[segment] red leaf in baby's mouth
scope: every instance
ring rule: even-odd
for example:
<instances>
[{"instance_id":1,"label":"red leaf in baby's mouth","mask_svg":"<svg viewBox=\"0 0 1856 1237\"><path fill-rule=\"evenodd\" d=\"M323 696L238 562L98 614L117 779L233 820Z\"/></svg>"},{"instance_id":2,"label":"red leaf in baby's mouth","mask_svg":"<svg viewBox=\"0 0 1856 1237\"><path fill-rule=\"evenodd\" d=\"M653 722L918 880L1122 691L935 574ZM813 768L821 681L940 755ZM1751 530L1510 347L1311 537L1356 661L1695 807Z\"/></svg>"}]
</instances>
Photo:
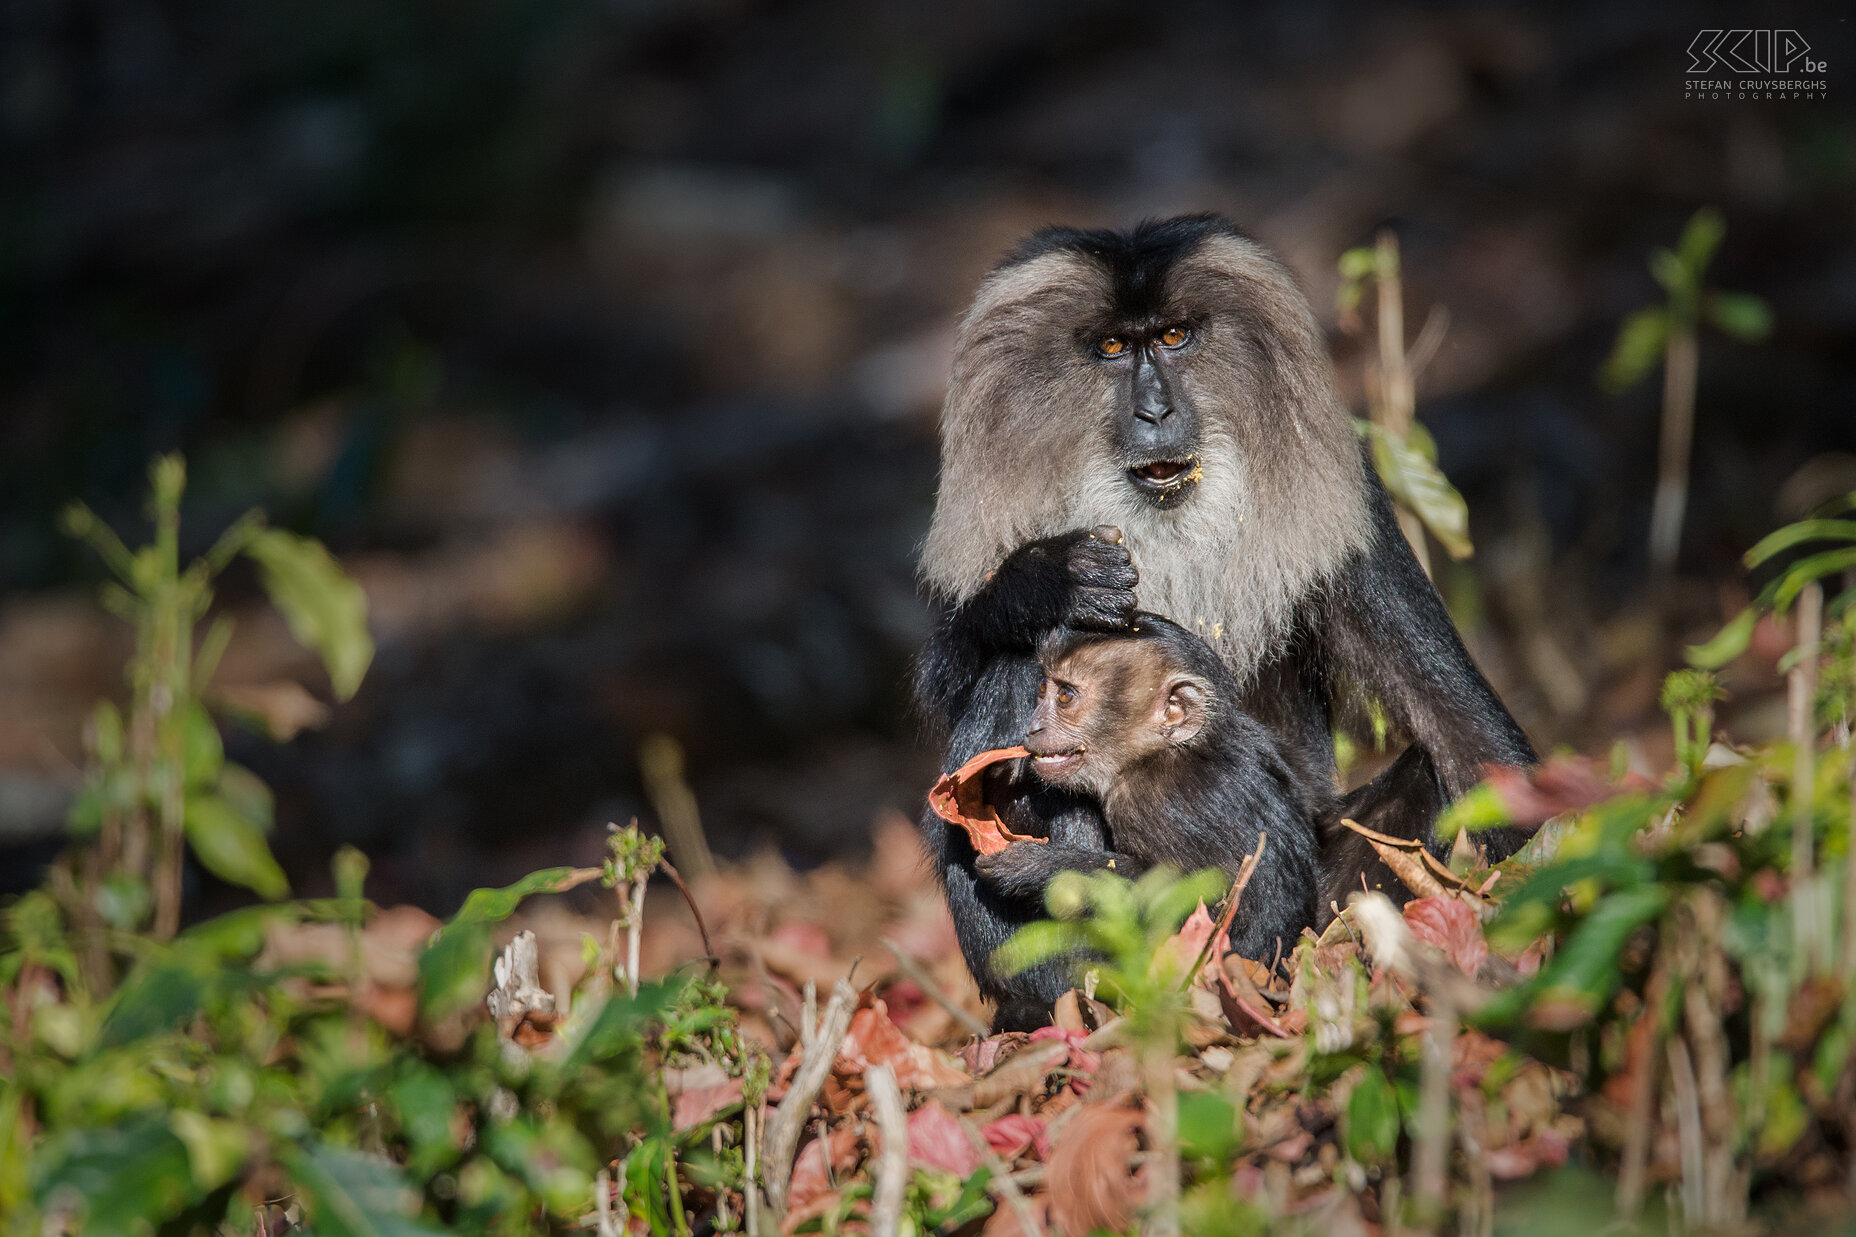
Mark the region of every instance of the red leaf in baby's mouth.
<instances>
[{"instance_id":1,"label":"red leaf in baby's mouth","mask_svg":"<svg viewBox=\"0 0 1856 1237\"><path fill-rule=\"evenodd\" d=\"M986 802L984 792L984 774L992 765L1029 756L1028 750L1023 745L982 752L965 763L958 770L939 779L927 798L931 809L944 820L965 830L976 852L985 855L998 853L1011 843L1021 841L1042 842L1047 839L1013 833L1005 828L992 805Z\"/></svg>"}]
</instances>

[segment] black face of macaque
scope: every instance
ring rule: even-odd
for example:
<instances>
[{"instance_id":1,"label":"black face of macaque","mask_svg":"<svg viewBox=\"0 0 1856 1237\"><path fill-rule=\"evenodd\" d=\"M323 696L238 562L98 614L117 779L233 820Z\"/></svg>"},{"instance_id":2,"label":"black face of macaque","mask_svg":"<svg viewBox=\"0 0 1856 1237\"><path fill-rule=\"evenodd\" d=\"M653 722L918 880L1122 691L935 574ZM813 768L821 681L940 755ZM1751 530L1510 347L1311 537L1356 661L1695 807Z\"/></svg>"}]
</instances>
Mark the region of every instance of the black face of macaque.
<instances>
[{"instance_id":1,"label":"black face of macaque","mask_svg":"<svg viewBox=\"0 0 1856 1237\"><path fill-rule=\"evenodd\" d=\"M1268 827L1270 856L1287 855L1296 828L1288 806L1332 794L1334 726L1353 709L1345 690L1378 701L1411 748L1388 771L1341 802L1338 810L1383 832L1423 839L1442 855L1433 823L1442 806L1480 780L1487 764L1531 764L1529 743L1472 662L1435 590L1411 553L1334 382L1322 326L1286 266L1227 220L1204 214L1150 222L1120 232L1053 228L1031 235L987 276L959 327L942 423L936 511L922 551L922 576L948 610L918 662L915 696L945 740L943 771L1025 738L1038 692L1040 644L1053 629L1149 637L1137 610L1167 615L1204 636L1216 653L1164 646L1208 690L1199 721L1191 695L1146 678L1140 716L1125 702L1085 724L1047 709L1044 754L1063 758L1072 739L1082 755L1015 772L999 808L1017 830L1051 837L1038 863L976 855L965 835L929 812L921 820L965 955L1002 1028L1035 1027L1072 977L1054 964L1008 977L992 969L992 952L1022 924L1043 916L1036 871L1064 853L1116 852L1186 869L1232 862ZM1342 842L1324 853L1328 890L1358 887L1358 852ZM1242 916L1266 903L1256 881L1290 877L1300 860L1267 861L1247 892ZM1501 829L1479 835L1494 859L1512 852L1524 838ZM1285 884L1267 903L1288 922L1304 893Z\"/></svg>"},{"instance_id":2,"label":"black face of macaque","mask_svg":"<svg viewBox=\"0 0 1856 1237\"><path fill-rule=\"evenodd\" d=\"M1056 632L1041 645L1039 694L1024 739L1034 774L1049 785L1085 795L1102 809L1108 844L1098 856L1046 844L1018 843L980 861L981 874L1020 893L1038 892L1059 870L1110 867L1130 877L1161 863L1185 873L1213 866L1233 874L1267 833L1263 854L1234 922L1233 944L1248 957L1270 960L1316 920L1318 883L1314 816L1326 799L1319 790L1300 785L1268 730L1239 706L1236 681L1204 641L1165 619L1143 612L1125 635Z\"/></svg>"}]
</instances>

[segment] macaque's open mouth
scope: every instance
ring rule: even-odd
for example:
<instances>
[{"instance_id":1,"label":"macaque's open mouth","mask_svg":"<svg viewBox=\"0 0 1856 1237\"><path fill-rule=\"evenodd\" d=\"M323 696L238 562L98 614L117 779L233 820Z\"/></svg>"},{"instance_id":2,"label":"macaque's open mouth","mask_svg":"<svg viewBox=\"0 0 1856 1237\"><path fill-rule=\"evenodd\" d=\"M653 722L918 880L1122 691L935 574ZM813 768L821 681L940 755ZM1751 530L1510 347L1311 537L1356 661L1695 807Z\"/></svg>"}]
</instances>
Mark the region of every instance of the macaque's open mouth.
<instances>
[{"instance_id":1,"label":"macaque's open mouth","mask_svg":"<svg viewBox=\"0 0 1856 1237\"><path fill-rule=\"evenodd\" d=\"M1196 479L1197 473L1196 463L1189 461L1160 460L1129 468L1128 475L1135 484L1150 490L1162 490L1174 488L1186 481Z\"/></svg>"},{"instance_id":2,"label":"macaque's open mouth","mask_svg":"<svg viewBox=\"0 0 1856 1237\"><path fill-rule=\"evenodd\" d=\"M1033 770L1041 779L1054 780L1072 773L1083 764L1083 752L1080 748L1073 751L1033 756L1030 762Z\"/></svg>"}]
</instances>

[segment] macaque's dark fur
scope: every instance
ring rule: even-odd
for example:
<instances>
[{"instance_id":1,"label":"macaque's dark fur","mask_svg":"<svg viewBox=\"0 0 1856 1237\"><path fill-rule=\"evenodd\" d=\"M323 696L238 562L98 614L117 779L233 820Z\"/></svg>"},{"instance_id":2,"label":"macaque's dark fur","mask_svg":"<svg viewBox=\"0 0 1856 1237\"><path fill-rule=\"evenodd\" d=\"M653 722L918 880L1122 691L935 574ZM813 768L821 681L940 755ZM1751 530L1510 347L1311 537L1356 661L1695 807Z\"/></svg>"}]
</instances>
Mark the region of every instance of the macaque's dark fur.
<instances>
[{"instance_id":1,"label":"macaque's dark fur","mask_svg":"<svg viewBox=\"0 0 1856 1237\"><path fill-rule=\"evenodd\" d=\"M1377 699L1412 745L1384 774L1342 801L1339 811L1387 833L1424 839L1442 853L1432 825L1443 805L1479 780L1486 763L1531 764L1532 748L1469 658L1441 601L1412 555L1333 384L1323 336L1293 278L1266 250L1220 218L1193 215L1120 232L1051 229L1031 237L987 278L960 327L942 428L941 487L921 566L929 584L951 607L918 661L917 700L946 741L944 768L1021 739L1036 691L1035 642L1052 627L1121 630L1141 604L1204 636L1231 670L1243 710L1269 727L1299 786L1332 784L1332 724L1350 691ZM992 972L990 954L1019 926L1044 912L981 879L964 834L929 814L922 822L967 960L1003 1026L1035 1025L1068 980L1048 965L1007 980ZM1013 829L1099 845L1103 824L1089 802L1037 784L1030 774L995 786ZM1322 906L1357 887L1363 856L1348 834L1323 847ZM1131 470L1158 458L1194 461L1194 473L1162 494L1131 483ZM1141 448L1158 432L1141 412L1157 395L1171 404L1161 448ZM1164 351L1151 342L1169 322L1190 326L1189 345ZM1510 854L1524 838L1500 830L1480 836L1492 859ZM1114 333L1139 346L1108 360L1092 344ZM1114 524L1126 545L1107 543L1087 530Z\"/></svg>"},{"instance_id":2,"label":"macaque's dark fur","mask_svg":"<svg viewBox=\"0 0 1856 1237\"><path fill-rule=\"evenodd\" d=\"M1239 689L1228 668L1202 640L1159 615L1137 614L1130 634L1056 632L1039 650L1044 675L1066 673L1090 699L1087 721L1087 777L1104 791L1098 796L1107 831L1106 849L1067 843L1018 843L977 861L981 877L1004 892L1041 905L1045 888L1058 871L1112 869L1132 880L1152 866L1166 865L1183 874L1214 867L1234 876L1266 832L1263 856L1244 893L1232 929L1232 944L1245 957L1268 961L1291 950L1298 934L1317 919L1317 847L1313 819L1331 798L1327 786L1300 786L1267 728L1238 707ZM1110 642L1117 656L1112 673L1134 665L1151 670L1155 682L1186 676L1203 696L1195 715L1203 721L1188 738L1156 742L1150 699L1128 708L1119 683L1075 679L1078 652Z\"/></svg>"}]
</instances>

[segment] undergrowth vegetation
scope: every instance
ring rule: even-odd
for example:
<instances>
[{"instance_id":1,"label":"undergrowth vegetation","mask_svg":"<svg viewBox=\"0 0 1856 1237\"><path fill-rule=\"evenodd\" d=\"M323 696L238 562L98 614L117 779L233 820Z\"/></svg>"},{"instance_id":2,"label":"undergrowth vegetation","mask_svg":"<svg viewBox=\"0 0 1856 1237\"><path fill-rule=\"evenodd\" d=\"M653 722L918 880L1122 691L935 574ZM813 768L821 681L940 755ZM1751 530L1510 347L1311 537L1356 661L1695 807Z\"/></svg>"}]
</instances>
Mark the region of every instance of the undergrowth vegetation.
<instances>
[{"instance_id":1,"label":"undergrowth vegetation","mask_svg":"<svg viewBox=\"0 0 1856 1237\"><path fill-rule=\"evenodd\" d=\"M1368 835L1413 896L1404 906L1365 892L1318 938L1308 934L1280 967L1230 954L1222 928L1241 910L1245 875L1060 880L1051 915L1006 946L1011 964L1081 955L1077 984L1044 1032L916 1042L898 1028L896 982L805 991L773 1041L746 1033L741 1012L770 982L729 980L726 940L651 983L639 974L644 899L654 873L683 888L656 839L616 829L603 867L551 869L471 896L448 922L367 901L363 855L336 856L333 898L291 900L266 843L268 792L226 759L209 701L223 623L198 634L219 568L248 553L297 636L324 658L336 696L352 694L371 657L359 592L319 545L244 519L191 567L178 559L179 461L154 467L154 544L132 552L85 511L69 519L116 573L105 602L136 627L126 706L99 705L69 851L42 888L5 907L0 949L0 1229L9 1234L769 1233L1407 1232L1744 1231L1845 1214L1856 1143L1856 754L1855 522L1826 514L1756 546L1754 564L1799 551L1750 611L1665 684L1678 761L1661 784L1569 757L1494 777L1451 810L1445 829L1542 826L1524 854L1491 872ZM1759 616L1798 614L1789 739L1749 749L1713 733L1714 667L1741 653ZM558 992L543 985L533 934L503 929L527 897L597 883L617 904L607 931L584 937L581 976ZM264 902L180 929L181 849ZM972 1024L924 972L906 980Z\"/></svg>"}]
</instances>

